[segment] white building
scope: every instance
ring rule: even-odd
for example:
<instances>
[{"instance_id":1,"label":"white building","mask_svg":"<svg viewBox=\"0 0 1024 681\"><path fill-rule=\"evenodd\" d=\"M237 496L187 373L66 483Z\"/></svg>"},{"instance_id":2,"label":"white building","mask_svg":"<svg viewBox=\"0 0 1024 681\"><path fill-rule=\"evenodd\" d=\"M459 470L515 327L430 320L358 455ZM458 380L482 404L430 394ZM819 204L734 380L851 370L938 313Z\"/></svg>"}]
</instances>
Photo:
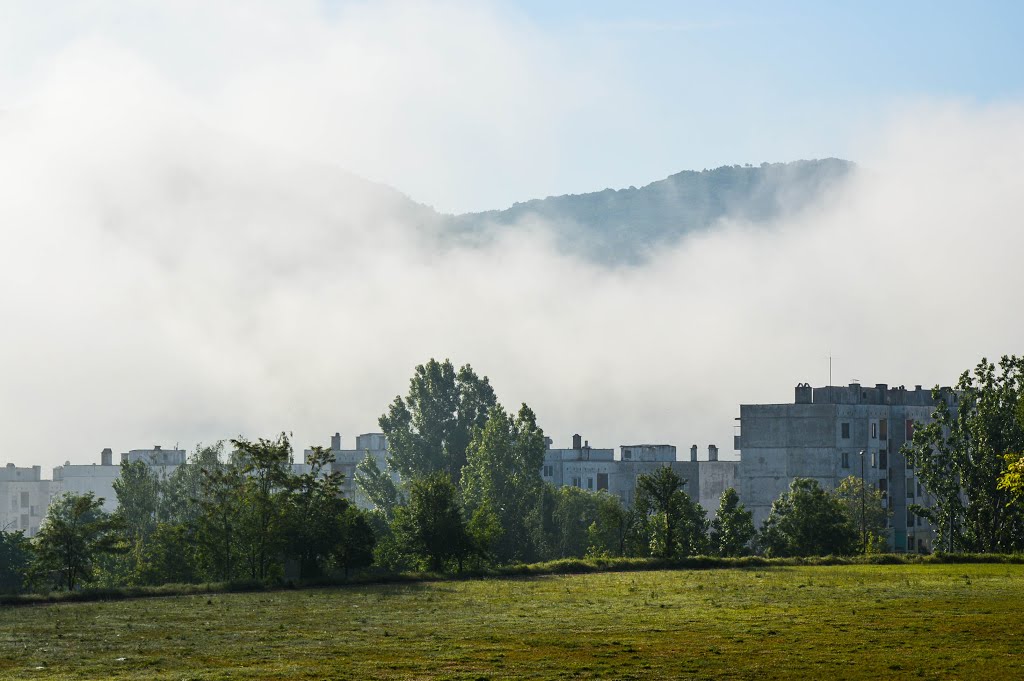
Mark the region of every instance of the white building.
<instances>
[{"instance_id":1,"label":"white building","mask_svg":"<svg viewBox=\"0 0 1024 681\"><path fill-rule=\"evenodd\" d=\"M91 492L98 498L103 498L103 510L110 512L116 510L117 500L113 485L120 475L120 464L114 464L111 449L107 448L102 451L100 464L72 464L68 462L53 469L53 483L59 492L68 492L79 494ZM163 479L169 477L177 467L186 461L186 451L178 449L165 450L158 445L150 449L137 449L121 454L121 461L125 463L139 461L148 464L157 476Z\"/></svg>"},{"instance_id":2,"label":"white building","mask_svg":"<svg viewBox=\"0 0 1024 681\"><path fill-rule=\"evenodd\" d=\"M631 506L635 500L637 480L639 476L652 474L662 467L670 467L685 480L684 491L702 505L709 517L714 515L723 491L730 487L737 487L737 461L718 461L718 447L709 445L708 460L697 460L697 445L691 446L689 460L679 461L675 445L661 444L622 445L617 458L613 449L593 448L577 434L572 437L572 447L567 449L550 448L546 451L542 471L542 479L556 486L573 486L592 491L605 490L619 497L624 504Z\"/></svg>"},{"instance_id":3,"label":"white building","mask_svg":"<svg viewBox=\"0 0 1024 681\"><path fill-rule=\"evenodd\" d=\"M334 457L334 462L331 467L331 471L343 474L341 489L344 496L360 508L369 509L373 507L356 483L355 476L357 466L368 455L372 457L380 470L389 471L387 462L388 450L385 436L380 433L367 433L356 436L355 449L342 449L342 439L340 433L336 433L331 437L330 450ZM313 450L307 449L304 453L304 462L308 462ZM399 479L397 473L392 472L391 476L397 485Z\"/></svg>"},{"instance_id":4,"label":"white building","mask_svg":"<svg viewBox=\"0 0 1024 681\"><path fill-rule=\"evenodd\" d=\"M41 479L41 466L26 468L17 467L12 463L8 463L4 468L0 468L0 531L24 531L27 536L33 536L37 533L51 499L55 493L55 487L53 481Z\"/></svg>"}]
</instances>

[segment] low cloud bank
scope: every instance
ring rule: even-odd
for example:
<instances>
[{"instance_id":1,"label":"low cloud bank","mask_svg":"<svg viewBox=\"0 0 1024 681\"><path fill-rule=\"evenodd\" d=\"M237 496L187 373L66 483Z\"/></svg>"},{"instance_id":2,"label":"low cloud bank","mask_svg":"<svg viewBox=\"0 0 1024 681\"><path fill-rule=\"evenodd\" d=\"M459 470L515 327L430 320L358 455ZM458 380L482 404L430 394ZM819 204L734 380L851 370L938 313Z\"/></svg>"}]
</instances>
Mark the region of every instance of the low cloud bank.
<instances>
[{"instance_id":1,"label":"low cloud bank","mask_svg":"<svg viewBox=\"0 0 1024 681\"><path fill-rule=\"evenodd\" d=\"M396 393L404 393L413 366L433 356L469 364L490 376L503 403L528 402L559 445L579 431L596 447L648 441L720 446L728 453L739 402L789 402L796 382L826 383L831 353L835 383L948 384L980 357L1022 351L1022 212L1024 109L926 103L896 116L864 142L859 171L817 204L765 226L730 221L657 253L643 266L608 268L559 249L543 222L528 220L485 246L438 241L431 212L395 192L365 182L295 148L260 144L234 128L246 113L173 85L142 59L104 45L84 44L63 55L0 122L0 430L5 434L3 459L22 465L94 461L106 445L118 450L293 431L298 446L377 429L376 420ZM433 150L429 172L443 172L443 153ZM384 162L402 163L401 148L389 148Z\"/></svg>"}]
</instances>

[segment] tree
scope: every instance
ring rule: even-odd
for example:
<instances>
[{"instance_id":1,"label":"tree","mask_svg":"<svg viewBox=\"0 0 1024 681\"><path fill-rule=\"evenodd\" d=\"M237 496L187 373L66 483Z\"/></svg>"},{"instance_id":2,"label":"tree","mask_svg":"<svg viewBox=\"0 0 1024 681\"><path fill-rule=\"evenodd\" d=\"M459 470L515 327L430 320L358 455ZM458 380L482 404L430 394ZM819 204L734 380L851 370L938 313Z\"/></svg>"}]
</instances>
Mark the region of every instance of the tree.
<instances>
[{"instance_id":1,"label":"tree","mask_svg":"<svg viewBox=\"0 0 1024 681\"><path fill-rule=\"evenodd\" d=\"M31 550L29 541L21 530L9 532L0 529L0 593L19 593L23 589L25 575L31 560Z\"/></svg>"},{"instance_id":2,"label":"tree","mask_svg":"<svg viewBox=\"0 0 1024 681\"><path fill-rule=\"evenodd\" d=\"M499 404L492 408L484 428L475 431L467 452L467 462L462 472L462 489L467 508L470 514L487 504L495 514L501 527L500 535L492 538L495 557L501 562L534 560L537 556L541 500L543 489L541 471L546 444L543 431L537 426L534 413L524 403L513 419Z\"/></svg>"},{"instance_id":3,"label":"tree","mask_svg":"<svg viewBox=\"0 0 1024 681\"><path fill-rule=\"evenodd\" d=\"M396 509L392 525L398 544L406 554L426 565L431 571L442 571L449 560L455 559L461 572L464 559L472 552L473 548L457 497L457 489L445 471L436 473L413 480L409 488L409 500L407 505Z\"/></svg>"},{"instance_id":4,"label":"tree","mask_svg":"<svg viewBox=\"0 0 1024 681\"><path fill-rule=\"evenodd\" d=\"M403 501L400 492L389 474L381 470L372 456L368 452L366 457L357 464L355 475L356 482L366 497L373 505L389 522L393 517L394 509Z\"/></svg>"},{"instance_id":5,"label":"tree","mask_svg":"<svg viewBox=\"0 0 1024 681\"><path fill-rule=\"evenodd\" d=\"M597 498L595 494L573 486L557 487L547 484L544 489L542 508L542 524L546 557L552 559L575 557L583 557L587 552L590 545L589 528L598 519Z\"/></svg>"},{"instance_id":6,"label":"tree","mask_svg":"<svg viewBox=\"0 0 1024 681\"><path fill-rule=\"evenodd\" d=\"M161 482L160 507L157 514L161 522L184 525L190 528L197 527L202 513L201 500L203 496L204 483L209 472L219 468L223 457L224 442L217 442L212 445L199 445L190 457L188 463L177 467L167 479Z\"/></svg>"},{"instance_id":7,"label":"tree","mask_svg":"<svg viewBox=\"0 0 1024 681\"><path fill-rule=\"evenodd\" d=\"M749 551L749 544L756 534L751 512L746 510L743 505L739 503L739 496L735 489L730 487L723 492L720 499L720 505L711 524L710 542L713 550L720 556L743 556Z\"/></svg>"},{"instance_id":8,"label":"tree","mask_svg":"<svg viewBox=\"0 0 1024 681\"><path fill-rule=\"evenodd\" d=\"M389 464L405 482L440 471L446 472L451 480L459 480L466 460L466 451L474 428L484 428L489 409L497 403L487 377L479 378L468 364L456 372L449 359L442 363L432 360L415 368L407 397L396 396L387 413L380 417L379 423L387 439L390 451Z\"/></svg>"},{"instance_id":9,"label":"tree","mask_svg":"<svg viewBox=\"0 0 1024 681\"><path fill-rule=\"evenodd\" d=\"M624 506L619 498L602 490L595 493L584 492L593 496L594 508L594 519L587 529L587 537L588 541L587 556L594 557L621 556L630 555L633 532L636 525L636 513Z\"/></svg>"},{"instance_id":10,"label":"tree","mask_svg":"<svg viewBox=\"0 0 1024 681\"><path fill-rule=\"evenodd\" d=\"M666 465L655 472L638 476L635 506L650 529L650 537L654 553L662 558L676 558L706 552L708 523L704 509L682 490L687 481Z\"/></svg>"},{"instance_id":11,"label":"tree","mask_svg":"<svg viewBox=\"0 0 1024 681\"><path fill-rule=\"evenodd\" d=\"M341 489L343 474L329 471L335 457L329 448L315 446L306 461L310 468L309 472L293 476L286 476L287 495L282 494L279 498L286 508L286 516L282 521L285 546L288 554L298 560L300 568L300 576L305 578L321 575L326 561L344 541L345 526L341 520L351 504L342 496Z\"/></svg>"},{"instance_id":12,"label":"tree","mask_svg":"<svg viewBox=\"0 0 1024 681\"><path fill-rule=\"evenodd\" d=\"M335 522L338 527L338 540L333 548L332 555L336 565L343 569L346 579L351 570L358 570L369 566L373 563L376 538L367 513L349 504L342 513L335 518Z\"/></svg>"},{"instance_id":13,"label":"tree","mask_svg":"<svg viewBox=\"0 0 1024 681\"><path fill-rule=\"evenodd\" d=\"M195 533L185 524L160 523L157 524L141 548L135 577L141 584L156 585L171 583L194 583L202 581L198 548L195 541Z\"/></svg>"},{"instance_id":14,"label":"tree","mask_svg":"<svg viewBox=\"0 0 1024 681\"><path fill-rule=\"evenodd\" d=\"M122 564L121 568L128 571L128 579L133 581L137 579L148 539L158 525L158 509L160 508L161 482L149 466L142 461L122 463L119 476L112 484L118 503L116 513L124 529L127 542L127 564Z\"/></svg>"},{"instance_id":15,"label":"tree","mask_svg":"<svg viewBox=\"0 0 1024 681\"><path fill-rule=\"evenodd\" d=\"M884 551L887 545L888 521L892 514L885 506L885 494L871 485L864 485L862 479L856 476L849 476L840 482L833 494L841 504L851 524L857 531L862 551L866 553L875 553Z\"/></svg>"},{"instance_id":16,"label":"tree","mask_svg":"<svg viewBox=\"0 0 1024 681\"><path fill-rule=\"evenodd\" d=\"M245 481L241 466L235 460L225 463L218 463L203 469L202 494L199 502L198 537L201 550L200 555L209 576L225 581L236 578L238 570L238 537L243 520L243 508L245 497Z\"/></svg>"},{"instance_id":17,"label":"tree","mask_svg":"<svg viewBox=\"0 0 1024 681\"><path fill-rule=\"evenodd\" d=\"M858 544L858 533L839 500L823 489L816 480L805 478L795 478L790 484L788 491L781 494L773 503L768 517L763 524L758 540L766 554L775 557L828 555L844 555L854 553Z\"/></svg>"},{"instance_id":18,"label":"tree","mask_svg":"<svg viewBox=\"0 0 1024 681\"><path fill-rule=\"evenodd\" d=\"M275 440L261 438L254 442L241 437L231 441L235 449L234 457L240 466L244 481L244 494L241 508L242 514L237 535L242 554L246 562L251 579L267 579L271 574L272 566L277 563L284 548L285 540L284 528L292 450L287 434L281 433Z\"/></svg>"},{"instance_id":19,"label":"tree","mask_svg":"<svg viewBox=\"0 0 1024 681\"><path fill-rule=\"evenodd\" d=\"M81 495L66 492L50 504L47 514L33 543L34 557L30 572L34 580L72 591L82 583L87 583L93 579L93 568L95 560L102 555L116 553L123 550L122 524L119 517L106 513L102 508L103 500L91 492Z\"/></svg>"},{"instance_id":20,"label":"tree","mask_svg":"<svg viewBox=\"0 0 1024 681\"><path fill-rule=\"evenodd\" d=\"M914 512L927 519L937 530L937 545L953 550L984 552L1010 552L1024 549L1024 510L1012 502L1013 490L999 483L1009 471L1006 454L1024 451L1024 424L1019 417L1024 393L1024 357L1003 356L998 367L984 359L971 371L961 374L954 391L934 389L931 396L938 402L931 422L915 429L912 442L904 451L934 503L931 507L912 506Z\"/></svg>"}]
</instances>

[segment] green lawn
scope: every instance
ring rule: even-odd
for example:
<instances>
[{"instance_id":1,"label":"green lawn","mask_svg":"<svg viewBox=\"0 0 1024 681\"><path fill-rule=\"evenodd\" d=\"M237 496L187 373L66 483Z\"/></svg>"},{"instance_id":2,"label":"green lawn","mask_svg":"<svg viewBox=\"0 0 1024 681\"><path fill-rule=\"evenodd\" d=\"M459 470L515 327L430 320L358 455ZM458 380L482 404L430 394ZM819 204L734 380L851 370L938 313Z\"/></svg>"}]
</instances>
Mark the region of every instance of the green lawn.
<instances>
[{"instance_id":1,"label":"green lawn","mask_svg":"<svg viewBox=\"0 0 1024 681\"><path fill-rule=\"evenodd\" d=\"M1024 678L1024 566L1003 564L806 567L617 573L375 586L299 591L138 599L129 601L6 607L0 610L0 678L157 678L182 679L273 678L664 678L980 678Z\"/></svg>"}]
</instances>

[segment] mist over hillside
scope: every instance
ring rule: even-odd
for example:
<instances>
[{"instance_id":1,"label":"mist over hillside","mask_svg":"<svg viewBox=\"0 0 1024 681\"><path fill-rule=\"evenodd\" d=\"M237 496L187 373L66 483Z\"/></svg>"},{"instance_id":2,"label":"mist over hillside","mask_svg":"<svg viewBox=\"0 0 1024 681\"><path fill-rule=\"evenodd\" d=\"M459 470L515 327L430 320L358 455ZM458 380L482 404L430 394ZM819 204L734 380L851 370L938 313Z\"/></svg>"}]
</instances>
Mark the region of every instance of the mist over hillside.
<instances>
[{"instance_id":1,"label":"mist over hillside","mask_svg":"<svg viewBox=\"0 0 1024 681\"><path fill-rule=\"evenodd\" d=\"M610 264L637 263L661 247L670 246L687 234L708 229L725 218L755 223L767 222L801 210L819 200L849 174L854 167L849 161L830 158L782 163L763 163L759 166L725 166L711 170L681 172L639 188L609 189L584 194L556 196L517 203L507 209L465 214L448 218L448 230L466 240L494 238L495 234L513 227L540 223L552 231L561 249L595 261Z\"/></svg>"}]
</instances>

